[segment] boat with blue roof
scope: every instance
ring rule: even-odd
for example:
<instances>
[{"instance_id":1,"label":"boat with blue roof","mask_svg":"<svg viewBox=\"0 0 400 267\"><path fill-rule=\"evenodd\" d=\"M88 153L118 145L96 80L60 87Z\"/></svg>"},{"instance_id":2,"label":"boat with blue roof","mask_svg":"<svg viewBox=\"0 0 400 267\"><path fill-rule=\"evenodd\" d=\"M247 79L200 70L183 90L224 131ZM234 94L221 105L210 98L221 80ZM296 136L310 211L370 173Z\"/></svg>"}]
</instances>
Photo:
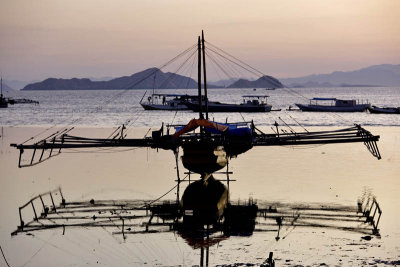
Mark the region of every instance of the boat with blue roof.
<instances>
[{"instance_id":1,"label":"boat with blue roof","mask_svg":"<svg viewBox=\"0 0 400 267\"><path fill-rule=\"evenodd\" d=\"M207 106L208 112L271 112L272 106L267 103L267 98L270 96L264 95L243 95L243 102L239 104L231 103L223 103L215 101L208 101ZM185 103L190 109L196 112L200 111L200 107L197 102ZM206 103L202 103L202 109L206 111Z\"/></svg>"},{"instance_id":2,"label":"boat with blue roof","mask_svg":"<svg viewBox=\"0 0 400 267\"><path fill-rule=\"evenodd\" d=\"M334 98L312 98L309 104L295 104L299 109L303 111L322 112L363 112L367 110L371 105L367 100L355 100L357 99L346 100Z\"/></svg>"}]
</instances>

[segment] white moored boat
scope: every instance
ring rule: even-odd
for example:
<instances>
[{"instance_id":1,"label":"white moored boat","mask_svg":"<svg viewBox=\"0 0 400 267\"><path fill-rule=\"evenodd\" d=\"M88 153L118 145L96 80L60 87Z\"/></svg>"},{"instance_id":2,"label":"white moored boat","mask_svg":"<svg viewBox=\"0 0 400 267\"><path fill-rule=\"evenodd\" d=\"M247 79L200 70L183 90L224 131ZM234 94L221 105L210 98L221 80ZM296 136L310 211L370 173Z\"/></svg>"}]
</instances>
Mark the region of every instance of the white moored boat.
<instances>
[{"instance_id":1,"label":"white moored boat","mask_svg":"<svg viewBox=\"0 0 400 267\"><path fill-rule=\"evenodd\" d=\"M186 103L194 100L198 98L197 96L190 95L184 94L186 95L176 94L153 94L147 98L147 101L143 102L144 101L140 101L141 106L146 110L187 110L189 109Z\"/></svg>"},{"instance_id":2,"label":"white moored boat","mask_svg":"<svg viewBox=\"0 0 400 267\"><path fill-rule=\"evenodd\" d=\"M363 112L367 110L371 105L365 100L362 101L353 99L351 100L345 100L333 98L312 98L309 104L295 104L303 111L327 112Z\"/></svg>"}]
</instances>

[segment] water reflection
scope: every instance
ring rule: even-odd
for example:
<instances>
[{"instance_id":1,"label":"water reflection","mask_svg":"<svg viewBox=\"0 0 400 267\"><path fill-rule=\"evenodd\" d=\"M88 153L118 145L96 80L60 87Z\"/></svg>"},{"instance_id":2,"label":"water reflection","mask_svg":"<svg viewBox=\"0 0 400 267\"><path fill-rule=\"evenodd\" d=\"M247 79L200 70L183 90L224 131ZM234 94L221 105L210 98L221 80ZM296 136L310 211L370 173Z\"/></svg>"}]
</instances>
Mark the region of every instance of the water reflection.
<instances>
[{"instance_id":1,"label":"water reflection","mask_svg":"<svg viewBox=\"0 0 400 267\"><path fill-rule=\"evenodd\" d=\"M223 217L211 224L194 223L183 219L184 215L181 205L174 202L157 202L150 205L142 200L101 200L91 199L86 201L70 202L65 199L60 189L36 196L20 207L20 224L13 235L24 233L40 237L39 231L54 231L54 229L62 229L62 235L69 235L66 229L79 228L83 230L104 228L109 229L112 234L125 240L131 235L144 234L154 234L168 232L176 233L194 250L200 250L199 266L210 264L210 249L234 236L251 236L256 232L271 232L276 234L275 242L279 242L287 237L295 228L326 229L331 229L363 234L362 239L370 241L373 235L379 236L379 229L378 204L372 195L364 194L358 204L353 206L296 203L292 204L284 203L271 203L263 202L257 203L251 199L245 202L232 201L226 206ZM265 266L272 266L272 257L264 260Z\"/></svg>"}]
</instances>

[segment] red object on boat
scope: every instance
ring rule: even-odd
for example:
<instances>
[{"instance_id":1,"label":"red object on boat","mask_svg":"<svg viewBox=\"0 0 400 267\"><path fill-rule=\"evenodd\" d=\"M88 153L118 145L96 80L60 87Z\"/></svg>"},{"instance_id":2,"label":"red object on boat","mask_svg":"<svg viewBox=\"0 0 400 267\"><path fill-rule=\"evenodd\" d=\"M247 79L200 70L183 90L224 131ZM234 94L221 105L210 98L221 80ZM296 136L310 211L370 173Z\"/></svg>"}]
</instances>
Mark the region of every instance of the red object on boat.
<instances>
[{"instance_id":1,"label":"red object on boat","mask_svg":"<svg viewBox=\"0 0 400 267\"><path fill-rule=\"evenodd\" d=\"M208 120L204 119L192 119L184 128L177 132L173 135L173 138L176 138L183 134L191 131L199 127L200 126L207 128L215 129L222 132L226 131L228 128L228 126L216 123L217 122L212 122Z\"/></svg>"}]
</instances>

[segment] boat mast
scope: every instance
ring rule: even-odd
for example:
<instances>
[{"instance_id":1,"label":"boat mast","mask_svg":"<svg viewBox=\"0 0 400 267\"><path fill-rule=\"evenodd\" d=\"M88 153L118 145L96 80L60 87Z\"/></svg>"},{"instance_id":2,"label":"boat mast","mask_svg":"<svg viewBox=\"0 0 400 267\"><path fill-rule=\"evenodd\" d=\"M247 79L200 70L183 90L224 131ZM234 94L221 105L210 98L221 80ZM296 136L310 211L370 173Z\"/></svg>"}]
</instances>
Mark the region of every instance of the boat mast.
<instances>
[{"instance_id":1,"label":"boat mast","mask_svg":"<svg viewBox=\"0 0 400 267\"><path fill-rule=\"evenodd\" d=\"M208 121L208 105L207 88L206 70L205 49L205 46L204 33L202 29L202 44L203 62L203 66L204 84L204 88L205 102L205 106L206 118Z\"/></svg>"},{"instance_id":2,"label":"boat mast","mask_svg":"<svg viewBox=\"0 0 400 267\"><path fill-rule=\"evenodd\" d=\"M203 119L202 106L202 101L201 84L201 48L200 35L198 38L198 93L199 111L199 115L200 119Z\"/></svg>"},{"instance_id":3,"label":"boat mast","mask_svg":"<svg viewBox=\"0 0 400 267\"><path fill-rule=\"evenodd\" d=\"M155 90L156 76L156 74L157 72L154 73L153 84L153 96L154 98Z\"/></svg>"},{"instance_id":4,"label":"boat mast","mask_svg":"<svg viewBox=\"0 0 400 267\"><path fill-rule=\"evenodd\" d=\"M3 97L2 90L2 76L0 79L0 83L1 91L0 96Z\"/></svg>"}]
</instances>

